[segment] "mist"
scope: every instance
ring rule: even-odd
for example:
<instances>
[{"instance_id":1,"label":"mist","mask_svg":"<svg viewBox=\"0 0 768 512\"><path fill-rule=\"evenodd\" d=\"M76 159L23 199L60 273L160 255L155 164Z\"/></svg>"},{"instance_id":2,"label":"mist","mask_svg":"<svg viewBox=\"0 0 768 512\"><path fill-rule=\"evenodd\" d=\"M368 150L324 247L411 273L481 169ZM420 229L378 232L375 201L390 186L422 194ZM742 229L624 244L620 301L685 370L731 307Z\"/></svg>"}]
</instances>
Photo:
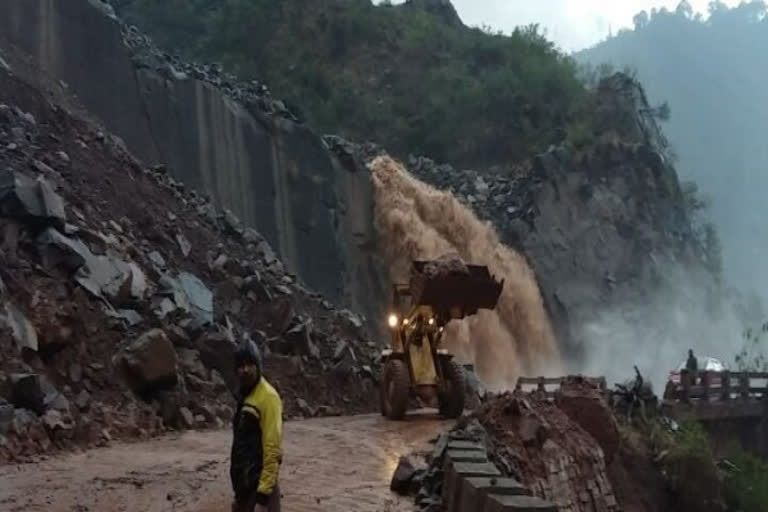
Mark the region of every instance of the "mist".
<instances>
[{"instance_id":1,"label":"mist","mask_svg":"<svg viewBox=\"0 0 768 512\"><path fill-rule=\"evenodd\" d=\"M719 6L706 18L684 10L639 14L636 19L636 27L577 55L579 61L596 66L606 62L618 69L628 67L636 71L653 104L668 101L672 116L663 128L678 158L676 166L681 179L694 181L710 203L709 215L716 227L723 246L724 274L727 281L745 293L753 291L765 298L768 269L763 263L768 255L768 225L764 221L765 214L764 199L768 191L768 146L765 135L768 131L768 96L765 92L768 81L768 61L764 52L768 45L768 21L764 2L755 2L731 9Z\"/></svg>"},{"instance_id":2,"label":"mist","mask_svg":"<svg viewBox=\"0 0 768 512\"><path fill-rule=\"evenodd\" d=\"M686 360L690 348L698 358L711 357L718 359L728 367L734 367L734 357L743 347L742 331L747 317L739 311L737 303L731 298L720 295L715 283L705 271L687 266L668 264L661 269L663 282L644 299L610 305L580 322L578 335L585 347L586 359L567 363L570 371L595 376L604 375L610 385L634 377L633 365L637 365L646 380L650 381L658 394L662 393L670 372Z\"/></svg>"}]
</instances>

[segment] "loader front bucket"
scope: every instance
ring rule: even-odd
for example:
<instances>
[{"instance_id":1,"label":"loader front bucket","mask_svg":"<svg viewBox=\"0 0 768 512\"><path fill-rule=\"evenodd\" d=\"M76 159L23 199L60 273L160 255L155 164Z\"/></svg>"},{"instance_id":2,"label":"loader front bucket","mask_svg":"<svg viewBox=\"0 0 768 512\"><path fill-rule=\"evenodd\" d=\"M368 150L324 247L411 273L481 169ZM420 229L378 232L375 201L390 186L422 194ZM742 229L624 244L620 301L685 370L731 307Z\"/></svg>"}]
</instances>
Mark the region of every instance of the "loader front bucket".
<instances>
[{"instance_id":1,"label":"loader front bucket","mask_svg":"<svg viewBox=\"0 0 768 512\"><path fill-rule=\"evenodd\" d=\"M449 314L455 307L460 313L460 317L476 314L478 309L494 309L497 303L503 287L504 280L498 281L490 273L486 266L472 265L463 265L461 269L445 268L438 272L426 272L426 267L431 262L421 261L415 261L410 283L410 288L414 305L431 306L439 315L457 317Z\"/></svg>"}]
</instances>

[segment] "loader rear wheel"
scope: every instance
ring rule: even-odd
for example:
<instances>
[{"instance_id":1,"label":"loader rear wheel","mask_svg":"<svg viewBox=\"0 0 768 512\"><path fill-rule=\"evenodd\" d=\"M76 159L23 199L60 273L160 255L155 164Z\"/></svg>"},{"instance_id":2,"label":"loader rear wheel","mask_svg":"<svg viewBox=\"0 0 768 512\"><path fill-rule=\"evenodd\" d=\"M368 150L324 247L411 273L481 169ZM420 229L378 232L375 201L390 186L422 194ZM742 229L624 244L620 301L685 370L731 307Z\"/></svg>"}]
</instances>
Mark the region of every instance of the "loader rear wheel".
<instances>
[{"instance_id":1,"label":"loader rear wheel","mask_svg":"<svg viewBox=\"0 0 768 512\"><path fill-rule=\"evenodd\" d=\"M463 414L465 398L465 379L463 369L455 361L448 359L441 359L441 367L443 376L443 380L438 397L439 410L440 414L448 418L453 419L457 418Z\"/></svg>"},{"instance_id":2,"label":"loader rear wheel","mask_svg":"<svg viewBox=\"0 0 768 512\"><path fill-rule=\"evenodd\" d=\"M403 361L392 359L387 362L385 366L381 389L381 406L383 415L392 420L402 420L405 416L408 404L410 385L410 378L407 366Z\"/></svg>"}]
</instances>

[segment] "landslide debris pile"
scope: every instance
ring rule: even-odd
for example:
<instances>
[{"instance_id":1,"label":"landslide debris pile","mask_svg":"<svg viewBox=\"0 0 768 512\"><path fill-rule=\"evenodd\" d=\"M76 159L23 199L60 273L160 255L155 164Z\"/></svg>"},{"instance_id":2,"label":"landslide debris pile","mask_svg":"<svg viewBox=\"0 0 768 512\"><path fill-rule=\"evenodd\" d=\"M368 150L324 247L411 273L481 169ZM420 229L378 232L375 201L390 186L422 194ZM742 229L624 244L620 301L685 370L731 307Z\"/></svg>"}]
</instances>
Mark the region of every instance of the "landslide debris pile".
<instances>
[{"instance_id":1,"label":"landslide debris pile","mask_svg":"<svg viewBox=\"0 0 768 512\"><path fill-rule=\"evenodd\" d=\"M530 394L519 391L489 396L475 412L458 423L451 433L451 437L476 441L486 445L490 459L504 475L519 481L536 496L554 502L561 511L571 512L584 511L615 511L620 510L613 488L608 467L619 449L619 434L618 427L597 383L578 377L571 377L565 381L553 400L535 392ZM432 456L430 468L423 472L422 487L417 497L417 502L431 505L438 500L442 489L443 477L440 457Z\"/></svg>"},{"instance_id":2,"label":"landslide debris pile","mask_svg":"<svg viewBox=\"0 0 768 512\"><path fill-rule=\"evenodd\" d=\"M561 511L610 511L619 510L608 475L605 453L598 442L583 428L555 404L535 397L528 398L506 394L488 402L477 413L477 417L487 432L491 458L504 473L517 479L530 488L535 495L555 502Z\"/></svg>"},{"instance_id":3,"label":"landslide debris pile","mask_svg":"<svg viewBox=\"0 0 768 512\"><path fill-rule=\"evenodd\" d=\"M267 374L283 395L287 416L310 416L371 409L373 343L366 340L364 319L346 310L337 310L321 296L305 289L278 261L268 243L256 231L244 227L230 211L218 211L210 201L171 178L161 165L149 169L126 152L121 141L77 119L16 78L0 71L0 384L0 462L70 446L99 444L113 438L144 437L175 428L219 426L230 419L235 378L229 360L234 343L250 335L265 351Z\"/></svg>"}]
</instances>

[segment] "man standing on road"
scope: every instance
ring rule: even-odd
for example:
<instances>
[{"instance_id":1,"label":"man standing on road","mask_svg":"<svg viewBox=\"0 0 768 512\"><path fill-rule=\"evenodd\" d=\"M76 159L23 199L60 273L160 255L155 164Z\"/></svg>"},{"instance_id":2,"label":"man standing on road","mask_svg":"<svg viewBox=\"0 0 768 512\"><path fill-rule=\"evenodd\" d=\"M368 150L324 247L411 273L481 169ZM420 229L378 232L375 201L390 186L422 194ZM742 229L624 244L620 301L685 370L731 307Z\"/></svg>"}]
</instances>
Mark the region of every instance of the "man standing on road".
<instances>
[{"instance_id":1,"label":"man standing on road","mask_svg":"<svg viewBox=\"0 0 768 512\"><path fill-rule=\"evenodd\" d=\"M235 497L232 507L232 512L280 512L280 492L278 482L279 467L282 461L282 403L279 394L262 375L262 359L260 351L253 341L245 340L236 350L234 356L236 372L239 380L240 393L238 406L233 419L233 439L231 455L230 476Z\"/></svg>"}]
</instances>

